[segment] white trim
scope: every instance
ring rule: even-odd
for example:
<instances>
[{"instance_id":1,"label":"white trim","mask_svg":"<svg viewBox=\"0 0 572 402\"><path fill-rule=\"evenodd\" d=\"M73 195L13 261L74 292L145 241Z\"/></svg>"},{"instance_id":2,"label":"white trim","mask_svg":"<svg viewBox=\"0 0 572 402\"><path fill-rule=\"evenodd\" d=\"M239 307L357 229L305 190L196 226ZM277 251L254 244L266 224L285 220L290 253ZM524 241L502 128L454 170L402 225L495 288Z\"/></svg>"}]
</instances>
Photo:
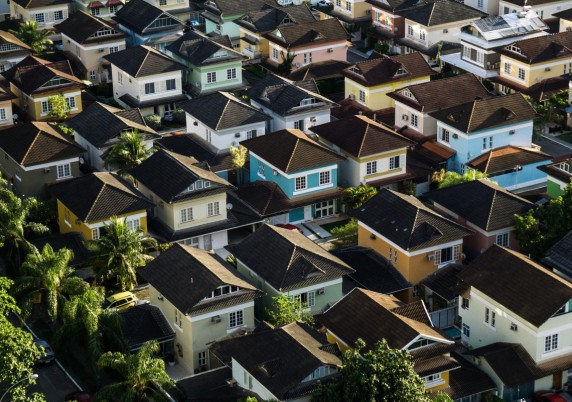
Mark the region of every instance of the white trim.
<instances>
[{"instance_id":1,"label":"white trim","mask_svg":"<svg viewBox=\"0 0 572 402\"><path fill-rule=\"evenodd\" d=\"M298 177L301 177L316 173L324 172L324 171L337 169L337 164L330 165L301 172L293 174L288 174L283 171L259 156L253 152L251 152L251 155L254 155L258 160L263 162L273 169L278 171L284 176L289 179L294 179ZM323 186L320 188L324 188Z\"/></svg>"},{"instance_id":2,"label":"white trim","mask_svg":"<svg viewBox=\"0 0 572 402\"><path fill-rule=\"evenodd\" d=\"M424 334L420 333L422 334L417 335L416 337L400 349L403 350L407 350L410 345L411 345L421 338L427 339L435 341L439 343L448 344L452 344L456 343L452 340L447 340L442 338L438 338L430 335Z\"/></svg>"},{"instance_id":3,"label":"white trim","mask_svg":"<svg viewBox=\"0 0 572 402\"><path fill-rule=\"evenodd\" d=\"M78 96L82 95L81 94L80 90L76 92L64 92L62 95L67 98ZM41 102L48 101L48 97L49 98L55 95L51 95L47 97L37 98L36 97L30 98L35 102ZM78 107L74 108L77 109L77 108Z\"/></svg>"},{"instance_id":4,"label":"white trim","mask_svg":"<svg viewBox=\"0 0 572 402\"><path fill-rule=\"evenodd\" d=\"M550 180L556 184L560 186L561 189L565 188L569 183L566 183L560 180L549 174L547 176L547 180ZM569 178L572 179L572 176Z\"/></svg>"},{"instance_id":5,"label":"white trim","mask_svg":"<svg viewBox=\"0 0 572 402\"><path fill-rule=\"evenodd\" d=\"M110 220L105 220L107 221L102 221L91 224L87 223L83 222L88 228L93 229L103 227L111 222ZM120 217L119 219L132 220L139 219L147 216L146 212L142 213Z\"/></svg>"},{"instance_id":6,"label":"white trim","mask_svg":"<svg viewBox=\"0 0 572 402\"><path fill-rule=\"evenodd\" d=\"M86 47L69 37L62 33L62 41L69 40L71 45L72 44L78 47L85 51L95 50L103 48L104 49L108 49L109 47L125 45L125 40L118 40L116 39L112 41L106 42L103 44L99 44L92 46ZM103 35L97 38L105 38ZM121 32L116 33L121 35Z\"/></svg>"},{"instance_id":7,"label":"white trim","mask_svg":"<svg viewBox=\"0 0 572 402\"><path fill-rule=\"evenodd\" d=\"M331 183L327 185L322 185L317 187L313 187L302 190L296 191L293 192L293 195L298 195L302 194L316 191L318 189L325 189L332 188L334 187L333 183Z\"/></svg>"},{"instance_id":8,"label":"white trim","mask_svg":"<svg viewBox=\"0 0 572 402\"><path fill-rule=\"evenodd\" d=\"M328 328L326 328L327 333L329 333L337 340L345 346L348 347L349 345L349 344L343 341L340 337L335 334Z\"/></svg>"},{"instance_id":9,"label":"white trim","mask_svg":"<svg viewBox=\"0 0 572 402\"><path fill-rule=\"evenodd\" d=\"M205 319L210 319L215 316L220 315L226 314L240 310L244 310L250 307L254 307L254 300L248 302L217 310L195 316L191 315L190 320L192 322L196 322ZM227 324L227 329L234 330L242 326L232 327L234 328L228 328L228 321ZM246 317L243 312L243 318L246 322Z\"/></svg>"},{"instance_id":10,"label":"white trim","mask_svg":"<svg viewBox=\"0 0 572 402\"><path fill-rule=\"evenodd\" d=\"M451 135L454 133L463 138L464 139L475 139L479 138L486 137L500 133L507 132L507 129L510 125L510 130L514 130L522 128L533 127L533 121L531 120L527 123L523 123L515 126L515 125L508 124L499 129L493 130L488 130L481 134L472 134L467 135L466 133L459 130L449 125L441 120L437 120L438 126L444 127L450 131ZM490 149L485 150L488 152Z\"/></svg>"},{"instance_id":11,"label":"white trim","mask_svg":"<svg viewBox=\"0 0 572 402\"><path fill-rule=\"evenodd\" d=\"M285 295L290 295L290 293L292 293L297 292L293 295L295 295L312 291L342 283L342 277L338 278L340 279L336 279L309 286L307 287L294 289L283 293L287 294Z\"/></svg>"},{"instance_id":12,"label":"white trim","mask_svg":"<svg viewBox=\"0 0 572 402\"><path fill-rule=\"evenodd\" d=\"M311 47L297 51L291 52L291 54L298 55L306 53L310 53L316 51L325 50L331 48L344 47L348 46L347 45L345 41L342 43L317 47ZM270 40L269 40L272 44L273 44L277 43Z\"/></svg>"},{"instance_id":13,"label":"white trim","mask_svg":"<svg viewBox=\"0 0 572 402\"><path fill-rule=\"evenodd\" d=\"M70 164L76 162L80 163L79 162L79 155L78 157L62 160L36 165L28 166L21 166L22 170L27 171L31 171L45 168L50 167L56 167L57 165ZM68 176L70 177L65 177L68 178L73 176Z\"/></svg>"},{"instance_id":14,"label":"white trim","mask_svg":"<svg viewBox=\"0 0 572 402\"><path fill-rule=\"evenodd\" d=\"M527 187L539 184L542 184L547 182L547 178L545 177L543 178L542 178L530 181L524 181L520 182L517 184L510 186L505 187L506 190L516 190L523 187ZM493 178L494 180L494 175Z\"/></svg>"}]
</instances>

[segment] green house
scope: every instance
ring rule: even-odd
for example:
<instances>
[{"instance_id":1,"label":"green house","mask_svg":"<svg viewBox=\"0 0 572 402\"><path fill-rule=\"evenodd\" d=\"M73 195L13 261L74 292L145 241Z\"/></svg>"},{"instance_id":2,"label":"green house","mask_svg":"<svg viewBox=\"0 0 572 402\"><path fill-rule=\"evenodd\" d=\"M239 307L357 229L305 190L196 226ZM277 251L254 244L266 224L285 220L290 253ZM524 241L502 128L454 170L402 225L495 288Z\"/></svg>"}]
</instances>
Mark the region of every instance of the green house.
<instances>
[{"instance_id":1,"label":"green house","mask_svg":"<svg viewBox=\"0 0 572 402\"><path fill-rule=\"evenodd\" d=\"M564 194L564 189L572 182L572 159L571 155L566 155L566 156L553 159L552 163L537 167L543 172L547 173L547 192L550 197L556 198Z\"/></svg>"}]
</instances>

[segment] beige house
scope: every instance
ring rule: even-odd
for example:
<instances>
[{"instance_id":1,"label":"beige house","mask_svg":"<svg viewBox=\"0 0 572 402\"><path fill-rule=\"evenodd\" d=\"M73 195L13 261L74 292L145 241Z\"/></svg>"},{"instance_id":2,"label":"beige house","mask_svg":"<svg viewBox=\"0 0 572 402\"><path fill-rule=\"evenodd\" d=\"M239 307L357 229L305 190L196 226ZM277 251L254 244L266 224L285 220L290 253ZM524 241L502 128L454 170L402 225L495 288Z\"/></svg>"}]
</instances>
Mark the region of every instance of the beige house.
<instances>
[{"instance_id":1,"label":"beige house","mask_svg":"<svg viewBox=\"0 0 572 402\"><path fill-rule=\"evenodd\" d=\"M0 30L0 73L2 73L21 61L27 56L31 55L31 47L9 32Z\"/></svg>"},{"instance_id":2,"label":"beige house","mask_svg":"<svg viewBox=\"0 0 572 402\"><path fill-rule=\"evenodd\" d=\"M115 13L121 9L125 4L125 0L106 0L102 1L78 0L74 0L72 6L71 6L75 12L82 11L96 17L109 19L114 17Z\"/></svg>"},{"instance_id":3,"label":"beige house","mask_svg":"<svg viewBox=\"0 0 572 402\"><path fill-rule=\"evenodd\" d=\"M10 92L1 86L0 87L0 130L13 126L14 122L13 118L12 99L15 97Z\"/></svg>"},{"instance_id":4,"label":"beige house","mask_svg":"<svg viewBox=\"0 0 572 402\"><path fill-rule=\"evenodd\" d=\"M184 0L144 0L148 3L176 17L182 21L187 21L190 17L190 13L189 2Z\"/></svg>"},{"instance_id":5,"label":"beige house","mask_svg":"<svg viewBox=\"0 0 572 402\"><path fill-rule=\"evenodd\" d=\"M56 23L57 24L69 17L69 5L72 0L53 0L49 1L37 0L14 0L10 2L10 17L16 19L26 21L36 21L39 29L52 29Z\"/></svg>"}]
</instances>

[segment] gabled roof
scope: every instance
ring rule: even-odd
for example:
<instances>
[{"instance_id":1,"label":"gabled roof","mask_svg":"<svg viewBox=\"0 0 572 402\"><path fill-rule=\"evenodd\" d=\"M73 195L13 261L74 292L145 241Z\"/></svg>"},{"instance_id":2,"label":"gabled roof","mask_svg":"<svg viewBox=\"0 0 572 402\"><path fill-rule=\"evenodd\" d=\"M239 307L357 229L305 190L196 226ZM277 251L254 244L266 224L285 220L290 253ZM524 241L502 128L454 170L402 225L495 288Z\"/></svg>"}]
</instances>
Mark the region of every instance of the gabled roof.
<instances>
[{"instance_id":1,"label":"gabled roof","mask_svg":"<svg viewBox=\"0 0 572 402\"><path fill-rule=\"evenodd\" d=\"M136 46L104 56L104 58L117 68L122 70L131 76L136 78L182 70L186 67L171 58L149 46Z\"/></svg>"},{"instance_id":2,"label":"gabled roof","mask_svg":"<svg viewBox=\"0 0 572 402\"><path fill-rule=\"evenodd\" d=\"M432 273L423 279L420 283L445 300L452 301L456 299L459 294L455 291L458 280L457 276L466 266L462 264L452 263Z\"/></svg>"},{"instance_id":3,"label":"gabled roof","mask_svg":"<svg viewBox=\"0 0 572 402\"><path fill-rule=\"evenodd\" d=\"M267 2L263 0L213 0L204 2L205 8L211 12L215 13L217 15L221 15L230 16L238 14L242 15L244 13L248 11L257 10L261 9L267 6Z\"/></svg>"},{"instance_id":4,"label":"gabled roof","mask_svg":"<svg viewBox=\"0 0 572 402\"><path fill-rule=\"evenodd\" d=\"M56 125L45 122L31 122L13 126L3 130L0 136L0 148L20 165L28 167L35 165L59 161L72 158L78 158L85 150L58 129Z\"/></svg>"},{"instance_id":5,"label":"gabled roof","mask_svg":"<svg viewBox=\"0 0 572 402\"><path fill-rule=\"evenodd\" d=\"M435 1L429 1L417 6L401 12L398 14L402 17L418 23L423 26L429 27L452 23L465 20L481 18L487 16L487 14L468 6L453 0L439 0Z\"/></svg>"},{"instance_id":6,"label":"gabled roof","mask_svg":"<svg viewBox=\"0 0 572 402\"><path fill-rule=\"evenodd\" d=\"M26 9L35 9L53 6L55 5L71 3L71 0L14 0L15 3L22 7Z\"/></svg>"},{"instance_id":7,"label":"gabled roof","mask_svg":"<svg viewBox=\"0 0 572 402\"><path fill-rule=\"evenodd\" d=\"M99 102L95 102L73 118L66 120L66 125L72 128L82 137L95 147L99 148L110 145L124 130L138 130L145 140L156 138L160 138L153 129L147 126L141 114L139 109L132 109L122 110Z\"/></svg>"},{"instance_id":8,"label":"gabled roof","mask_svg":"<svg viewBox=\"0 0 572 402\"><path fill-rule=\"evenodd\" d=\"M431 112L447 108L478 99L488 98L492 96L477 77L472 74L462 74L453 77L431 81L424 83L408 86L397 90L386 95L399 102L425 113ZM444 94L446 92L447 96L435 96L435 94ZM450 91L449 88L456 88L456 91Z\"/></svg>"},{"instance_id":9,"label":"gabled roof","mask_svg":"<svg viewBox=\"0 0 572 402\"><path fill-rule=\"evenodd\" d=\"M316 244L301 233L265 224L239 243L227 246L228 250L250 269L256 273L278 291L287 291L340 278L354 271L348 265Z\"/></svg>"},{"instance_id":10,"label":"gabled roof","mask_svg":"<svg viewBox=\"0 0 572 402\"><path fill-rule=\"evenodd\" d=\"M572 277L572 231L570 231L549 249L546 253L546 257L541 261L544 263L567 275Z\"/></svg>"},{"instance_id":11,"label":"gabled roof","mask_svg":"<svg viewBox=\"0 0 572 402\"><path fill-rule=\"evenodd\" d=\"M514 171L520 166L546 161L550 160L551 156L534 148L529 148L509 146L494 149L483 154L468 162L467 166L488 174L488 175L501 174L507 172Z\"/></svg>"},{"instance_id":12,"label":"gabled roof","mask_svg":"<svg viewBox=\"0 0 572 402\"><path fill-rule=\"evenodd\" d=\"M458 276L461 281L483 293L499 304L538 328L557 312L563 305L572 299L572 284L534 262L524 255L512 250L497 245L493 245L473 261ZM538 289L550 289L550 292L539 292Z\"/></svg>"},{"instance_id":13,"label":"gabled roof","mask_svg":"<svg viewBox=\"0 0 572 402\"><path fill-rule=\"evenodd\" d=\"M305 5L296 6L292 5L286 8L282 7L266 7L260 10L250 10L242 17L234 21L238 25L243 27L252 32L262 34L278 28L284 25L306 23L316 21L309 8Z\"/></svg>"},{"instance_id":14,"label":"gabled roof","mask_svg":"<svg viewBox=\"0 0 572 402\"><path fill-rule=\"evenodd\" d=\"M137 271L145 280L181 312L186 315L202 313L228 307L250 301L262 295L258 289L243 279L239 273L230 267L219 257L206 251L176 243L173 246L142 268ZM219 287L224 285L239 287L239 291L216 297L204 299Z\"/></svg>"},{"instance_id":15,"label":"gabled roof","mask_svg":"<svg viewBox=\"0 0 572 402\"><path fill-rule=\"evenodd\" d=\"M13 45L19 47L23 50L29 51L28 52L28 54L31 53L31 47L25 43L13 34L9 32L4 30L0 30L0 43L4 44L4 43Z\"/></svg>"},{"instance_id":16,"label":"gabled roof","mask_svg":"<svg viewBox=\"0 0 572 402\"><path fill-rule=\"evenodd\" d=\"M514 124L526 121L532 121L536 116L536 112L520 92L509 95L479 99L457 105L430 113L430 116L465 133L469 133L496 127L500 127Z\"/></svg>"},{"instance_id":17,"label":"gabled roof","mask_svg":"<svg viewBox=\"0 0 572 402\"><path fill-rule=\"evenodd\" d=\"M350 66L352 64L346 61L334 60L324 60L326 61L313 62L294 71L287 77L291 80L296 81L323 80L333 78L343 78L342 70Z\"/></svg>"},{"instance_id":18,"label":"gabled roof","mask_svg":"<svg viewBox=\"0 0 572 402\"><path fill-rule=\"evenodd\" d=\"M560 32L555 34L520 40L515 42L510 45L495 49L499 53L503 55L528 64L542 63L546 61L572 57L572 32ZM518 51L513 50L515 47Z\"/></svg>"},{"instance_id":19,"label":"gabled roof","mask_svg":"<svg viewBox=\"0 0 572 402\"><path fill-rule=\"evenodd\" d=\"M139 34L144 34L152 23L158 18L164 15L180 23L178 29L182 30L186 27L179 19L144 0L131 0L116 12L114 19L120 24L130 29ZM169 26L162 30L170 30L174 29L174 26ZM157 31L157 28L153 28L153 32Z\"/></svg>"},{"instance_id":20,"label":"gabled roof","mask_svg":"<svg viewBox=\"0 0 572 402\"><path fill-rule=\"evenodd\" d=\"M154 205L150 201L127 181L116 174L104 172L97 172L76 178L70 179L50 185L50 190L54 196L80 220L87 223L97 222L108 219L113 216L118 216L148 209Z\"/></svg>"},{"instance_id":21,"label":"gabled roof","mask_svg":"<svg viewBox=\"0 0 572 402\"><path fill-rule=\"evenodd\" d=\"M200 121L214 131L218 131L223 130L240 127L245 125L264 122L272 118L248 104L238 99L228 92L219 91L214 93L192 99L179 105L184 111L194 118Z\"/></svg>"},{"instance_id":22,"label":"gabled roof","mask_svg":"<svg viewBox=\"0 0 572 402\"><path fill-rule=\"evenodd\" d=\"M405 137L362 115L357 115L346 119L337 120L317 126L313 126L311 130L322 138L335 145L345 152L357 158L365 157L406 147L412 146L414 143Z\"/></svg>"},{"instance_id":23,"label":"gabled roof","mask_svg":"<svg viewBox=\"0 0 572 402\"><path fill-rule=\"evenodd\" d=\"M561 20L572 21L572 8L570 8L565 10L557 12L552 14L553 17L561 19Z\"/></svg>"},{"instance_id":24,"label":"gabled roof","mask_svg":"<svg viewBox=\"0 0 572 402\"><path fill-rule=\"evenodd\" d=\"M427 193L426 196L430 199L482 229L489 232L514 226L514 214L523 215L535 205L527 200L509 192L505 189L486 179L477 180L443 188Z\"/></svg>"},{"instance_id":25,"label":"gabled roof","mask_svg":"<svg viewBox=\"0 0 572 402\"><path fill-rule=\"evenodd\" d=\"M419 4L419 0L366 0L366 2L380 8L388 10L393 12L406 9L417 6Z\"/></svg>"},{"instance_id":26,"label":"gabled roof","mask_svg":"<svg viewBox=\"0 0 572 402\"><path fill-rule=\"evenodd\" d=\"M210 401L225 402L235 402L238 400L245 399L250 396L258 399L262 399L255 393L242 387L238 387L228 381L232 376L232 368L223 365L223 366L193 375L177 380L177 388L183 391L187 398L183 400L190 402L206 402Z\"/></svg>"},{"instance_id":27,"label":"gabled roof","mask_svg":"<svg viewBox=\"0 0 572 402\"><path fill-rule=\"evenodd\" d=\"M348 33L337 18L320 20L292 25L284 25L269 33L264 35L269 41L277 43L288 49L303 46L325 46L329 43L340 41L344 41L348 39Z\"/></svg>"},{"instance_id":28,"label":"gabled roof","mask_svg":"<svg viewBox=\"0 0 572 402\"><path fill-rule=\"evenodd\" d=\"M373 58L365 61L359 62L354 65L343 70L344 75L349 79L366 86L370 86L379 85L388 82L410 80L434 74L435 73L419 52L406 54L397 56L386 56L379 58Z\"/></svg>"},{"instance_id":29,"label":"gabled roof","mask_svg":"<svg viewBox=\"0 0 572 402\"><path fill-rule=\"evenodd\" d=\"M343 157L312 140L301 131L297 129L285 129L266 135L240 142L244 146L252 153L263 159L285 173L289 173L301 171L308 169L334 164L344 159Z\"/></svg>"},{"instance_id":30,"label":"gabled roof","mask_svg":"<svg viewBox=\"0 0 572 402\"><path fill-rule=\"evenodd\" d=\"M124 38L124 34L105 21L92 15L80 10L72 14L62 22L54 26L56 28L62 33L76 42L80 44L88 44L104 42L111 40L115 41ZM99 30L110 30L114 33L102 36L94 36Z\"/></svg>"},{"instance_id":31,"label":"gabled roof","mask_svg":"<svg viewBox=\"0 0 572 402\"><path fill-rule=\"evenodd\" d=\"M238 61L246 58L242 54L225 45L223 40L215 40L215 38L205 36L196 31L189 31L165 48L195 66L200 66L219 63L225 63L233 60ZM212 56L216 54L216 58Z\"/></svg>"},{"instance_id":32,"label":"gabled roof","mask_svg":"<svg viewBox=\"0 0 572 402\"><path fill-rule=\"evenodd\" d=\"M130 170L130 174L138 181L166 202L171 203L194 198L207 196L225 192L233 188L231 184L218 176L208 169L208 165L201 167L196 159L178 154L164 149L159 149L139 165ZM186 190L198 180L203 180L203 188L191 191ZM170 180L165 180L166 176Z\"/></svg>"},{"instance_id":33,"label":"gabled roof","mask_svg":"<svg viewBox=\"0 0 572 402\"><path fill-rule=\"evenodd\" d=\"M352 214L359 222L363 223L385 238L396 244L403 249L409 251L418 250L452 241L459 240L473 232L433 211L415 197L403 194L383 188L377 195L373 197L357 209L353 210Z\"/></svg>"},{"instance_id":34,"label":"gabled roof","mask_svg":"<svg viewBox=\"0 0 572 402\"><path fill-rule=\"evenodd\" d=\"M449 344L454 342L433 328L426 309L422 301L406 304L391 296L358 288L355 288L320 316L320 323L351 348L359 338L365 341L367 350L373 348L378 341L385 339L390 347L396 349L403 349L420 335L438 342Z\"/></svg>"}]
</instances>

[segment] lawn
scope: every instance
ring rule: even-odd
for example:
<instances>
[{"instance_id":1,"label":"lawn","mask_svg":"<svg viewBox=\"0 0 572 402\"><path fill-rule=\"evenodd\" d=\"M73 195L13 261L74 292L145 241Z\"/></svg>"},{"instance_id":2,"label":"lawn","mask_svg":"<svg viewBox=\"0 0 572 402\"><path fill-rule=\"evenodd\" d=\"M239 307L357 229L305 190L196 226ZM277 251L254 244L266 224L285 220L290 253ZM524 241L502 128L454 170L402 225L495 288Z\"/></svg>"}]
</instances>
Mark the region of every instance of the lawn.
<instances>
[{"instance_id":1,"label":"lawn","mask_svg":"<svg viewBox=\"0 0 572 402\"><path fill-rule=\"evenodd\" d=\"M350 220L350 218L344 220L328 223L319 225L322 227L322 228L331 233L331 231L333 228L343 226L347 224Z\"/></svg>"},{"instance_id":2,"label":"lawn","mask_svg":"<svg viewBox=\"0 0 572 402\"><path fill-rule=\"evenodd\" d=\"M557 137L559 139L567 142L572 144L572 133L564 133L566 134L562 134Z\"/></svg>"}]
</instances>

